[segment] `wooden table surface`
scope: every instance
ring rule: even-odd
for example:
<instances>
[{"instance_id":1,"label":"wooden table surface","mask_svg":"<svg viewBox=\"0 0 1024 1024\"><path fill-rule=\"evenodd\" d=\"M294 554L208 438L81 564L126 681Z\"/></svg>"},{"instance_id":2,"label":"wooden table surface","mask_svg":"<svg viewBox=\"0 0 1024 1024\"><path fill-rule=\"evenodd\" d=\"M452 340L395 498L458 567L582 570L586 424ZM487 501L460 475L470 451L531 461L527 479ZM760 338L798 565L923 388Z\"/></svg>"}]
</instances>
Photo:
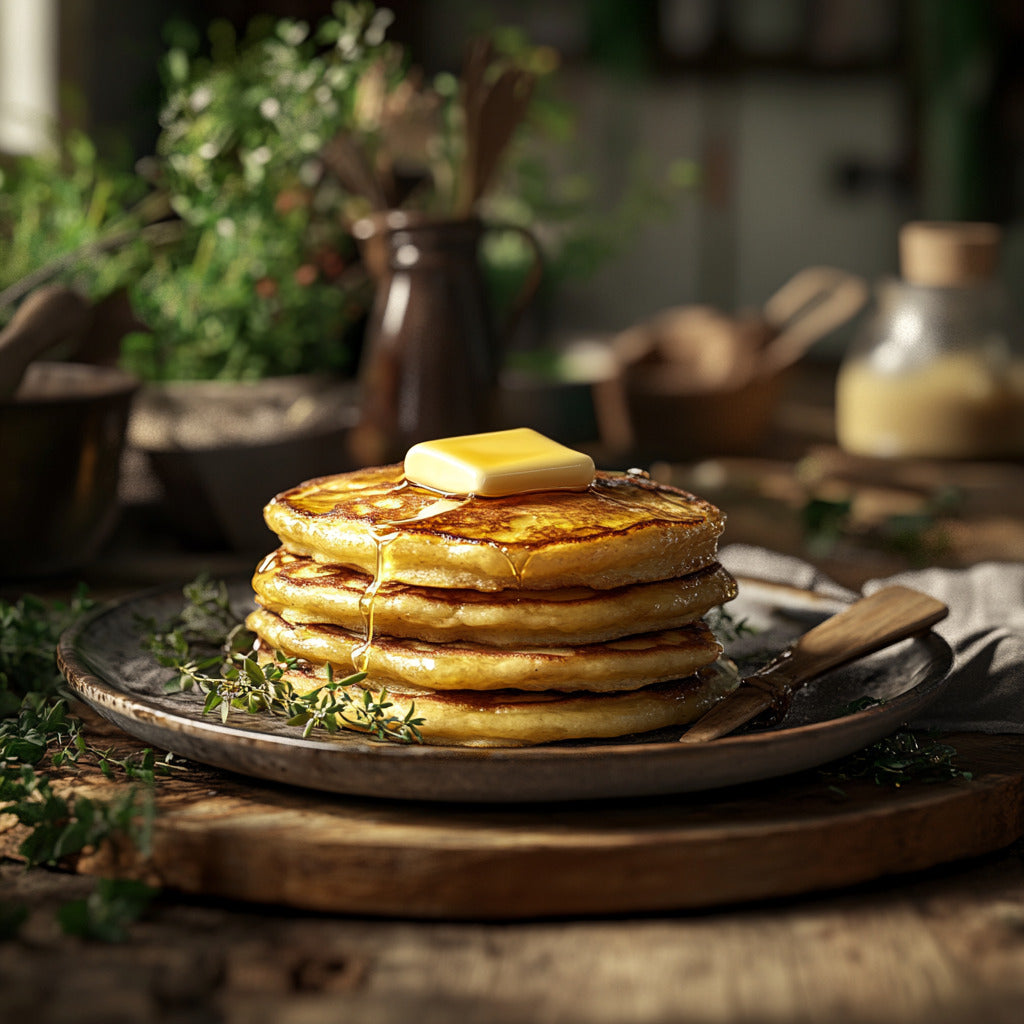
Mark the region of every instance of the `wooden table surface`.
<instances>
[{"instance_id":1,"label":"wooden table surface","mask_svg":"<svg viewBox=\"0 0 1024 1024\"><path fill-rule=\"evenodd\" d=\"M70 871L30 870L11 857L0 860L0 902L25 902L31 911L18 939L0 944L0 1020L52 1022L247 1022L419 1021L712 1022L870 1024L874 1022L1013 1022L1024 1020L1024 842L981 857L833 892L688 912L512 922L411 920L310 912L163 891L123 944L90 943L63 935L54 916L61 903L90 893L95 880ZM765 454L672 464L658 471L692 485L730 511L729 537L808 556L849 586L924 561L963 566L984 558L1024 558L1024 468L1020 464L870 465L841 456L832 443L827 392L817 378L797 382ZM130 524L102 561L79 574L104 594L208 567L217 572L246 565L249 556L220 552L182 552L156 543L140 556ZM804 529L809 501L843 502L854 499L830 545ZM893 541L892 517L914 515L914 544ZM955 487L955 501L939 493Z\"/></svg>"}]
</instances>

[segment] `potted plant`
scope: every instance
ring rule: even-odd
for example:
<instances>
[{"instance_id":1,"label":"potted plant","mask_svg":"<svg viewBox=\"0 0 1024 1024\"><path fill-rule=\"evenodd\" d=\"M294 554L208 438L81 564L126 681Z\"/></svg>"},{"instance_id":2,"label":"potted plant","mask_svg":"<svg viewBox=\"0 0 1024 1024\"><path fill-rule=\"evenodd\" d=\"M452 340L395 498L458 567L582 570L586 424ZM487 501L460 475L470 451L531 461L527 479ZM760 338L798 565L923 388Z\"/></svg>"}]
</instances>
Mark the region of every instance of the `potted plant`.
<instances>
[{"instance_id":1,"label":"potted plant","mask_svg":"<svg viewBox=\"0 0 1024 1024\"><path fill-rule=\"evenodd\" d=\"M194 537L256 547L265 543L259 510L267 495L299 478L343 468L353 406L351 376L357 363L369 286L342 212L346 192L321 155L327 142L353 122L358 80L388 47L384 37L388 16L368 4L341 4L314 29L299 21L258 19L241 40L224 23L213 26L210 56L195 56L194 40L178 39L164 60L166 94L156 155L143 166L152 186L166 197L182 232L175 245L153 248L150 264L131 285L132 305L148 329L124 339L123 362L150 383L139 399L132 427L133 442L147 453L166 489L190 495L176 514Z\"/></svg>"}]
</instances>

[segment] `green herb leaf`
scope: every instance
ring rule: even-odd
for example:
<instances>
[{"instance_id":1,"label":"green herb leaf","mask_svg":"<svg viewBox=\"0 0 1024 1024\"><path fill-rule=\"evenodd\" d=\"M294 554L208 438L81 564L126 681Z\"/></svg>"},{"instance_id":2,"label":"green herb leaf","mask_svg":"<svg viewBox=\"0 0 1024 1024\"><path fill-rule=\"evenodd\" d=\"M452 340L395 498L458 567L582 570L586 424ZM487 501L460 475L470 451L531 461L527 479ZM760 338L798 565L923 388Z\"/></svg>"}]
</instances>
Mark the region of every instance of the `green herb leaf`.
<instances>
[{"instance_id":1,"label":"green herb leaf","mask_svg":"<svg viewBox=\"0 0 1024 1024\"><path fill-rule=\"evenodd\" d=\"M139 881L123 879L99 879L94 890L86 899L70 902L59 909L58 918L62 928L66 934L113 943L126 941L129 937L128 926L140 918L157 894L157 890Z\"/></svg>"},{"instance_id":2,"label":"green herb leaf","mask_svg":"<svg viewBox=\"0 0 1024 1024\"><path fill-rule=\"evenodd\" d=\"M958 779L969 780L973 774L956 766L956 749L933 736L905 729L901 729L891 735L833 764L820 769L820 774L827 778L842 780L868 779L879 785L888 785L897 788L909 782L937 782Z\"/></svg>"}]
</instances>

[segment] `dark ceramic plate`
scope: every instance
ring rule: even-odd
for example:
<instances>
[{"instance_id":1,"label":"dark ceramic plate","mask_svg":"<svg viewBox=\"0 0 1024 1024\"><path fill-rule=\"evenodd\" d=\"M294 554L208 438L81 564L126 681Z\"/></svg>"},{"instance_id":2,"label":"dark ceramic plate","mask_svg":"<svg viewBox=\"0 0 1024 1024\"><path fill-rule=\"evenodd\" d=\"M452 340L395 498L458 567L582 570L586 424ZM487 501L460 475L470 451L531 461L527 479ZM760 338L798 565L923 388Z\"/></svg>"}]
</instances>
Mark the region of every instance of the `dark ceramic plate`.
<instances>
[{"instance_id":1,"label":"dark ceramic plate","mask_svg":"<svg viewBox=\"0 0 1024 1024\"><path fill-rule=\"evenodd\" d=\"M72 689L103 716L148 745L244 775L337 793L421 800L519 802L639 796L703 790L775 777L827 763L880 739L920 713L944 688L952 653L943 640L931 632L821 677L798 693L780 724L694 747L677 743L681 729L611 741L568 743L516 749L477 749L377 743L353 733L305 737L278 718L232 711L225 725L218 714L203 715L203 697L190 693L164 694L168 673L140 648L139 616L167 620L181 610L180 590L167 590L138 596L95 611L63 635L57 652L61 667ZM752 631L727 647L743 668L762 663L815 623L843 608L842 604L807 592L753 580L740 580L740 596L728 607L734 620L745 619ZM251 600L248 580L231 586L232 601L244 612ZM866 696L883 702L850 714L850 705Z\"/></svg>"}]
</instances>

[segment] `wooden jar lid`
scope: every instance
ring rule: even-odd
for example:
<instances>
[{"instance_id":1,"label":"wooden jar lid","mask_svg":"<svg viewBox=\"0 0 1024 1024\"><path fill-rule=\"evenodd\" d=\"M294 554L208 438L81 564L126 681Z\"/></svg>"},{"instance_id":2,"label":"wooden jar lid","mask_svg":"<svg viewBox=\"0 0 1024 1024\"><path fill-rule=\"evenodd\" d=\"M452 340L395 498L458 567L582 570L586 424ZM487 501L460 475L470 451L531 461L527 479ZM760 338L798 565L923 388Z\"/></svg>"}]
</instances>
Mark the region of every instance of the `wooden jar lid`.
<instances>
[{"instance_id":1,"label":"wooden jar lid","mask_svg":"<svg viewBox=\"0 0 1024 1024\"><path fill-rule=\"evenodd\" d=\"M995 224L979 222L929 222L919 221L903 225L899 237L901 274L908 283L936 287L963 287L991 279L996 274L1002 230Z\"/></svg>"}]
</instances>

